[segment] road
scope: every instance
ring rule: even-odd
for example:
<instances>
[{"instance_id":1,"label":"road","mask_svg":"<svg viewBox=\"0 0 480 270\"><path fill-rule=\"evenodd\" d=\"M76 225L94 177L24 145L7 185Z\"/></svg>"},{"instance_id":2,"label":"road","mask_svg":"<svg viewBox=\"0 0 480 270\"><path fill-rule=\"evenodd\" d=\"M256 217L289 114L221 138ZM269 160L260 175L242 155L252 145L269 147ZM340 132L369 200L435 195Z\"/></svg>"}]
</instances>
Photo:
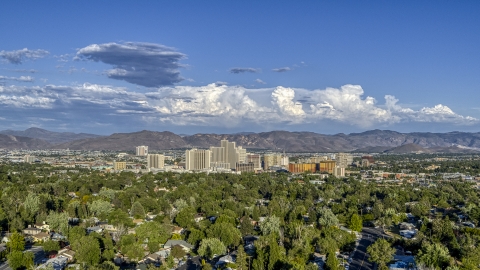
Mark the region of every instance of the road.
<instances>
[{"instance_id":1,"label":"road","mask_svg":"<svg viewBox=\"0 0 480 270\"><path fill-rule=\"evenodd\" d=\"M352 261L350 264L349 270L373 270L375 265L368 260L369 256L366 252L368 246L376 241L377 239L383 237L388 238L391 237L383 233L381 229L373 228L368 228L366 227L362 229L362 237L359 242L356 248L352 257Z\"/></svg>"},{"instance_id":2,"label":"road","mask_svg":"<svg viewBox=\"0 0 480 270\"><path fill-rule=\"evenodd\" d=\"M34 253L34 263L35 265L40 264L42 260L45 256L45 254L43 250L43 247L39 246L26 246L25 252L29 251L30 252ZM7 262L4 262L0 263L0 270L13 270L8 266Z\"/></svg>"}]
</instances>

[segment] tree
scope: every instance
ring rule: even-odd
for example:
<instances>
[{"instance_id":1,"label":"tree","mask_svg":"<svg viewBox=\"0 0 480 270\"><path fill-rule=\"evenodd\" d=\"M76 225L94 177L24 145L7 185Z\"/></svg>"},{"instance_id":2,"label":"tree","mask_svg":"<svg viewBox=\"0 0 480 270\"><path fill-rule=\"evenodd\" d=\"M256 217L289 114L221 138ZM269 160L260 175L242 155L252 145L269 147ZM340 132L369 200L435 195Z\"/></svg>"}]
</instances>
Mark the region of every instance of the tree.
<instances>
[{"instance_id":1,"label":"tree","mask_svg":"<svg viewBox=\"0 0 480 270\"><path fill-rule=\"evenodd\" d=\"M16 251L20 251L20 252L24 251L25 247L25 240L23 236L18 233L14 232L10 237L8 242L7 243L7 247L8 247L10 252Z\"/></svg>"},{"instance_id":2,"label":"tree","mask_svg":"<svg viewBox=\"0 0 480 270\"><path fill-rule=\"evenodd\" d=\"M23 203L25 210L27 214L27 219L30 223L33 219L33 218L38 212L40 208L40 197L32 193L28 193L27 197L25 199L24 203Z\"/></svg>"},{"instance_id":3,"label":"tree","mask_svg":"<svg viewBox=\"0 0 480 270\"><path fill-rule=\"evenodd\" d=\"M442 268L446 267L450 261L450 255L447 247L444 246L440 243L435 243L431 244L426 242L422 245L422 249L419 252L417 257L419 261L429 267Z\"/></svg>"},{"instance_id":4,"label":"tree","mask_svg":"<svg viewBox=\"0 0 480 270\"><path fill-rule=\"evenodd\" d=\"M186 253L182 247L178 245L174 245L176 246L173 246L171 254L174 258L181 258L185 256L186 254Z\"/></svg>"},{"instance_id":5,"label":"tree","mask_svg":"<svg viewBox=\"0 0 480 270\"><path fill-rule=\"evenodd\" d=\"M200 241L205 238L205 234L202 230L198 230L193 228L191 229L190 230L190 234L189 232L187 241L191 244L195 246L197 246Z\"/></svg>"},{"instance_id":6,"label":"tree","mask_svg":"<svg viewBox=\"0 0 480 270\"><path fill-rule=\"evenodd\" d=\"M88 203L89 208L91 213L93 214L102 220L105 220L113 209L111 203L103 200L96 200L91 203Z\"/></svg>"},{"instance_id":7,"label":"tree","mask_svg":"<svg viewBox=\"0 0 480 270\"><path fill-rule=\"evenodd\" d=\"M79 262L85 263L88 265L92 266L98 264L100 260L101 254L100 247L99 243L97 239L91 236L84 236L78 241L81 243L75 251L76 251L76 257Z\"/></svg>"},{"instance_id":8,"label":"tree","mask_svg":"<svg viewBox=\"0 0 480 270\"><path fill-rule=\"evenodd\" d=\"M269 253L268 264L267 269L270 270L278 269L281 262L282 256L283 258L282 253L279 245L278 244L277 239L275 235L271 234L269 238Z\"/></svg>"},{"instance_id":9,"label":"tree","mask_svg":"<svg viewBox=\"0 0 480 270\"><path fill-rule=\"evenodd\" d=\"M363 226L362 223L362 218L357 214L353 214L350 220L349 224L349 228L353 230L354 231L360 232L361 231Z\"/></svg>"},{"instance_id":10,"label":"tree","mask_svg":"<svg viewBox=\"0 0 480 270\"><path fill-rule=\"evenodd\" d=\"M198 249L198 253L199 255L207 257L208 259L212 259L215 254L216 254L220 255L225 253L226 252L226 248L224 244L218 239L214 238L206 238L202 240Z\"/></svg>"},{"instance_id":11,"label":"tree","mask_svg":"<svg viewBox=\"0 0 480 270\"><path fill-rule=\"evenodd\" d=\"M57 232L63 233L67 233L68 229L68 218L69 220L68 214L64 212L60 213L54 212L55 211L50 211L49 215L47 217L46 221L49 225L50 229L51 229Z\"/></svg>"},{"instance_id":12,"label":"tree","mask_svg":"<svg viewBox=\"0 0 480 270\"><path fill-rule=\"evenodd\" d=\"M186 228L192 227L195 222L194 221L195 210L191 207L185 207L177 214L175 218L175 222L181 227Z\"/></svg>"},{"instance_id":13,"label":"tree","mask_svg":"<svg viewBox=\"0 0 480 270\"><path fill-rule=\"evenodd\" d=\"M274 234L279 235L280 231L280 219L277 217L273 215L274 216L270 216L266 217L264 221L260 223L260 229L263 235L267 235Z\"/></svg>"},{"instance_id":14,"label":"tree","mask_svg":"<svg viewBox=\"0 0 480 270\"><path fill-rule=\"evenodd\" d=\"M144 208L140 202L137 201L133 203L130 214L132 216L135 218L139 219L142 218L142 219L145 218L145 212Z\"/></svg>"},{"instance_id":15,"label":"tree","mask_svg":"<svg viewBox=\"0 0 480 270\"><path fill-rule=\"evenodd\" d=\"M15 250L7 254L7 257L8 263L11 268L15 270L23 267L23 252L21 251Z\"/></svg>"},{"instance_id":16,"label":"tree","mask_svg":"<svg viewBox=\"0 0 480 270\"><path fill-rule=\"evenodd\" d=\"M48 240L43 243L43 248L45 252L57 251L61 249L60 248L59 242L50 240Z\"/></svg>"},{"instance_id":17,"label":"tree","mask_svg":"<svg viewBox=\"0 0 480 270\"><path fill-rule=\"evenodd\" d=\"M240 242L242 237L240 232L235 226L230 223L217 223L216 221L216 223L210 226L207 231L207 236L210 238L218 238L223 243L227 246L237 246Z\"/></svg>"},{"instance_id":18,"label":"tree","mask_svg":"<svg viewBox=\"0 0 480 270\"><path fill-rule=\"evenodd\" d=\"M73 228L69 230L68 238L70 243L74 243L81 239L82 237L86 235L86 232L84 228L79 226L74 226Z\"/></svg>"},{"instance_id":19,"label":"tree","mask_svg":"<svg viewBox=\"0 0 480 270\"><path fill-rule=\"evenodd\" d=\"M247 270L249 269L247 259L247 254L245 253L243 245L240 245L237 250L237 256L236 261L237 269L240 270Z\"/></svg>"},{"instance_id":20,"label":"tree","mask_svg":"<svg viewBox=\"0 0 480 270\"><path fill-rule=\"evenodd\" d=\"M136 234L138 238L139 242L143 243L144 242L148 242L149 249L151 253L158 251L160 243L165 243L168 239L170 234L167 231L164 226L157 222L153 221L149 222L145 222L136 228Z\"/></svg>"},{"instance_id":21,"label":"tree","mask_svg":"<svg viewBox=\"0 0 480 270\"><path fill-rule=\"evenodd\" d=\"M395 249L391 247L390 243L387 240L383 239L379 239L374 243L367 247L367 252L370 256L369 260L378 264L380 269L384 269L385 268L387 263L391 261L395 252Z\"/></svg>"},{"instance_id":22,"label":"tree","mask_svg":"<svg viewBox=\"0 0 480 270\"><path fill-rule=\"evenodd\" d=\"M318 220L319 226L320 224L323 228L324 227L338 226L339 222L337 217L335 215L330 208L329 208L324 207L319 210L318 215L320 216Z\"/></svg>"},{"instance_id":23,"label":"tree","mask_svg":"<svg viewBox=\"0 0 480 270\"><path fill-rule=\"evenodd\" d=\"M330 251L327 256L326 265L328 270L339 270L339 262L335 255L335 252L331 251Z\"/></svg>"}]
</instances>

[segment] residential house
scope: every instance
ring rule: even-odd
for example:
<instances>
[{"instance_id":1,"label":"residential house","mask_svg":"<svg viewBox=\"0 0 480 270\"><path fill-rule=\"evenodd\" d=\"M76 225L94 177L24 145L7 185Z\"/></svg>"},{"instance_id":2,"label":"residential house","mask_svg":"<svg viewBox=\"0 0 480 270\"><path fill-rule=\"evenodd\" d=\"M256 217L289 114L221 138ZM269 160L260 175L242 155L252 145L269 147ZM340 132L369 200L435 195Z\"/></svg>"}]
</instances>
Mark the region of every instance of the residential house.
<instances>
[{"instance_id":1,"label":"residential house","mask_svg":"<svg viewBox=\"0 0 480 270\"><path fill-rule=\"evenodd\" d=\"M67 239L66 236L63 235L58 233L54 233L51 235L51 239L55 241L65 241Z\"/></svg>"},{"instance_id":2,"label":"residential house","mask_svg":"<svg viewBox=\"0 0 480 270\"><path fill-rule=\"evenodd\" d=\"M184 228L176 226L174 226L172 230L172 233L175 234L182 234L184 232Z\"/></svg>"},{"instance_id":3,"label":"residential house","mask_svg":"<svg viewBox=\"0 0 480 270\"><path fill-rule=\"evenodd\" d=\"M50 240L51 235L49 233L41 232L35 235L32 235L34 243L35 242L44 242Z\"/></svg>"},{"instance_id":4,"label":"residential house","mask_svg":"<svg viewBox=\"0 0 480 270\"><path fill-rule=\"evenodd\" d=\"M104 232L103 231L103 229L99 226L94 226L92 227L88 227L87 230L87 234L89 234L93 232L100 233Z\"/></svg>"},{"instance_id":5,"label":"residential house","mask_svg":"<svg viewBox=\"0 0 480 270\"><path fill-rule=\"evenodd\" d=\"M46 263L42 264L35 269L47 269L47 267L50 267L54 269L55 270L62 270L67 266L68 260L66 257L57 256L57 257L49 259Z\"/></svg>"},{"instance_id":6,"label":"residential house","mask_svg":"<svg viewBox=\"0 0 480 270\"><path fill-rule=\"evenodd\" d=\"M182 249L188 252L193 248L193 245L192 245L187 242L183 240L169 240L164 244L164 248L167 249L172 249L174 245L175 246L178 245L182 247Z\"/></svg>"},{"instance_id":7,"label":"residential house","mask_svg":"<svg viewBox=\"0 0 480 270\"><path fill-rule=\"evenodd\" d=\"M197 213L194 218L195 222L197 222L197 223L205 219L205 215L201 213Z\"/></svg>"},{"instance_id":8,"label":"residential house","mask_svg":"<svg viewBox=\"0 0 480 270\"><path fill-rule=\"evenodd\" d=\"M34 224L34 227L44 231L50 232L50 228L49 225L44 222L42 223L38 223Z\"/></svg>"},{"instance_id":9,"label":"residential house","mask_svg":"<svg viewBox=\"0 0 480 270\"><path fill-rule=\"evenodd\" d=\"M67 258L68 262L73 262L74 260L75 255L75 251L68 249L65 248L58 251L58 256L62 256L66 258Z\"/></svg>"},{"instance_id":10,"label":"residential house","mask_svg":"<svg viewBox=\"0 0 480 270\"><path fill-rule=\"evenodd\" d=\"M221 257L215 265L216 268L218 268L229 263L235 263L236 259L230 255L226 255L222 257Z\"/></svg>"},{"instance_id":11,"label":"residential house","mask_svg":"<svg viewBox=\"0 0 480 270\"><path fill-rule=\"evenodd\" d=\"M34 235L38 234L42 232L42 230L38 228L32 227L29 224L29 227L22 230L23 234L28 235Z\"/></svg>"},{"instance_id":12,"label":"residential house","mask_svg":"<svg viewBox=\"0 0 480 270\"><path fill-rule=\"evenodd\" d=\"M400 230L413 230L415 229L415 225L411 223L406 222L402 222L399 224Z\"/></svg>"}]
</instances>

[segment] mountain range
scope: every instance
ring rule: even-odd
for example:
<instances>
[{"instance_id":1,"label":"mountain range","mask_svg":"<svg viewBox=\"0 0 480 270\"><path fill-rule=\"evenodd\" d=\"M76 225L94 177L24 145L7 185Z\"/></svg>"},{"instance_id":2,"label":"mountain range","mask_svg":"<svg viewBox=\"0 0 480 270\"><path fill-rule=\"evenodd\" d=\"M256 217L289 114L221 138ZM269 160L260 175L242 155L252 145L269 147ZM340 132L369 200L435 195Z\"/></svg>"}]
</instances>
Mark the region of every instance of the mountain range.
<instances>
[{"instance_id":1,"label":"mountain range","mask_svg":"<svg viewBox=\"0 0 480 270\"><path fill-rule=\"evenodd\" d=\"M425 132L403 133L386 130L373 130L359 133L327 135L310 132L275 131L258 133L213 134L178 135L167 131L159 132L146 130L130 133L115 133L109 136L104 136L82 133L78 134L65 132L59 133L36 128L31 128L24 131L0 131L0 148L9 149L53 149L96 150L133 151L137 145L147 145L151 151L160 150L196 148L207 148L220 145L220 141L224 139L235 142L246 149L294 152L370 152L407 153L416 152L433 153L437 152L458 153L480 152L480 133L455 132L443 133L429 133Z\"/></svg>"}]
</instances>

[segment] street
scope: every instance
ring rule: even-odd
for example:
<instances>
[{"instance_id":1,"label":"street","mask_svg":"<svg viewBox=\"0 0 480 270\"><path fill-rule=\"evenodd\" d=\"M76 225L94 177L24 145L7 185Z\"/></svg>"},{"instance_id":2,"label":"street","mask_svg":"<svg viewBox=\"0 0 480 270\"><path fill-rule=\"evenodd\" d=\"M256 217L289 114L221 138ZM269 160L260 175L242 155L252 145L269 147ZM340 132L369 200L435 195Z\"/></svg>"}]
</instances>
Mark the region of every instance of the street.
<instances>
[{"instance_id":1,"label":"street","mask_svg":"<svg viewBox=\"0 0 480 270\"><path fill-rule=\"evenodd\" d=\"M389 236L383 233L381 229L364 227L361 232L362 236L356 248L352 257L352 261L350 264L349 270L373 270L375 265L368 260L368 255L366 252L368 246L376 241L379 237L384 237L388 238Z\"/></svg>"},{"instance_id":2,"label":"street","mask_svg":"<svg viewBox=\"0 0 480 270\"><path fill-rule=\"evenodd\" d=\"M40 264L42 260L45 256L45 254L43 250L43 247L39 246L26 246L25 252L27 252L28 251L33 253L34 255L34 264L36 265ZM7 262L4 262L0 263L0 270L13 270L8 266Z\"/></svg>"}]
</instances>

